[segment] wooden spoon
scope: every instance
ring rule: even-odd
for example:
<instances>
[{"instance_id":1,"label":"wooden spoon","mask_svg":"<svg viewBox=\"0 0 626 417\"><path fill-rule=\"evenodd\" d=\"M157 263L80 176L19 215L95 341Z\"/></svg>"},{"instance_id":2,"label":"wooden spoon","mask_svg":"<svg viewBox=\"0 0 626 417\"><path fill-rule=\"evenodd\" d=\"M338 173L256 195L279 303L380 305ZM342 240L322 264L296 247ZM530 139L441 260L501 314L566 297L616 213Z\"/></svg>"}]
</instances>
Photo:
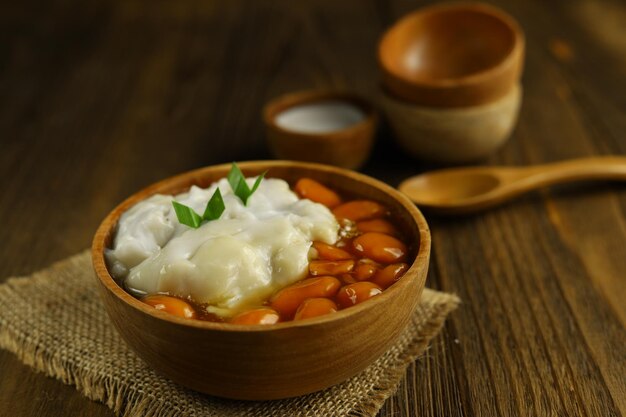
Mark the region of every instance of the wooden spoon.
<instances>
[{"instance_id":1,"label":"wooden spoon","mask_svg":"<svg viewBox=\"0 0 626 417\"><path fill-rule=\"evenodd\" d=\"M446 169L411 177L400 184L399 189L420 207L431 209L431 211L446 214L458 214L474 212L493 206L537 188L550 185L585 180L626 180L626 157L607 156L577 159L548 164L525 167L502 167L492 166Z\"/></svg>"}]
</instances>

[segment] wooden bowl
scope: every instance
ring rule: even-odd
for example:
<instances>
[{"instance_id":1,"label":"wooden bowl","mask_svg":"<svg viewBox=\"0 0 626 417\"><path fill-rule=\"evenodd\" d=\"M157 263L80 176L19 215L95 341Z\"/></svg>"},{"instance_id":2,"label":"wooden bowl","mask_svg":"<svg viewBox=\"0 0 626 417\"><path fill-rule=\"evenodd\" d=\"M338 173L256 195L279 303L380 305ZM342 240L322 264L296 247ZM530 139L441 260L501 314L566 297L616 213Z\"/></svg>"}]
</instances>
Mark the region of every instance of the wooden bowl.
<instances>
[{"instance_id":1,"label":"wooden bowl","mask_svg":"<svg viewBox=\"0 0 626 417\"><path fill-rule=\"evenodd\" d=\"M175 194L185 191L193 184L204 187L226 175L231 165L220 165L199 169L161 181L138 192L120 204L105 218L95 234L92 247L93 264L96 272L98 285L106 309L113 323L127 344L148 364L160 373L185 386L208 394L235 399L262 400L285 398L314 392L341 382L363 370L389 348L407 324L419 300L427 274L430 250L430 234L427 223L415 205L395 189L369 177L347 170L316 164L285 161L263 161L238 164L246 176L253 176L269 169L267 176L283 178L292 184L300 177L311 177L347 195L372 199L387 205L409 238L413 262L403 278L379 295L363 303L327 316L273 325L233 325L180 318L157 310L139 301L123 290L109 274L103 252L111 243L120 215L136 203L156 193Z\"/></svg>"},{"instance_id":2,"label":"wooden bowl","mask_svg":"<svg viewBox=\"0 0 626 417\"><path fill-rule=\"evenodd\" d=\"M264 120L267 136L274 155L280 159L296 160L323 163L350 169L358 169L364 164L370 154L377 125L378 118L376 112L369 102L358 96L349 93L329 91L317 91L313 90L292 93L278 97L267 104L264 109ZM277 124L276 119L278 115L294 106L329 101L338 101L350 104L359 109L366 117L360 122L343 129L322 133L305 133L287 129Z\"/></svg>"},{"instance_id":3,"label":"wooden bowl","mask_svg":"<svg viewBox=\"0 0 626 417\"><path fill-rule=\"evenodd\" d=\"M517 85L508 94L496 101L485 105L461 108L449 108L423 107L412 105L386 94L382 94L382 105L397 142L403 148L414 157L429 161L452 164L471 162L487 157L505 143L515 126L521 104L521 86Z\"/></svg>"},{"instance_id":4,"label":"wooden bowl","mask_svg":"<svg viewBox=\"0 0 626 417\"><path fill-rule=\"evenodd\" d=\"M453 3L426 7L409 14L400 20L383 35L378 47L378 59L384 86L394 96L414 104L437 107L459 107L480 105L499 99L508 93L519 81L522 72L524 49L524 38L523 33L516 21L502 10L480 3Z\"/></svg>"}]
</instances>

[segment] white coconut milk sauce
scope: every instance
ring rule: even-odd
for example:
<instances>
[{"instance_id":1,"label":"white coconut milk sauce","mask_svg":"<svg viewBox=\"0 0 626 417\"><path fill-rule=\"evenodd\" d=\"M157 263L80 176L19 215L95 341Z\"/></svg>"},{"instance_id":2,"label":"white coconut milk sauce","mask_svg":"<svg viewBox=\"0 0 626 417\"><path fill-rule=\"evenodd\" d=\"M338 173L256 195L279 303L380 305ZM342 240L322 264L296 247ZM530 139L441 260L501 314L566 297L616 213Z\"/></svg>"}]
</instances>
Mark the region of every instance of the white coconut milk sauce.
<instances>
[{"instance_id":1,"label":"white coconut milk sauce","mask_svg":"<svg viewBox=\"0 0 626 417\"><path fill-rule=\"evenodd\" d=\"M364 112L357 106L346 101L334 100L321 100L316 102L301 104L293 106L279 113L275 118L276 125L286 130L300 133L317 134L328 133L346 129L365 120L366 116Z\"/></svg>"}]
</instances>

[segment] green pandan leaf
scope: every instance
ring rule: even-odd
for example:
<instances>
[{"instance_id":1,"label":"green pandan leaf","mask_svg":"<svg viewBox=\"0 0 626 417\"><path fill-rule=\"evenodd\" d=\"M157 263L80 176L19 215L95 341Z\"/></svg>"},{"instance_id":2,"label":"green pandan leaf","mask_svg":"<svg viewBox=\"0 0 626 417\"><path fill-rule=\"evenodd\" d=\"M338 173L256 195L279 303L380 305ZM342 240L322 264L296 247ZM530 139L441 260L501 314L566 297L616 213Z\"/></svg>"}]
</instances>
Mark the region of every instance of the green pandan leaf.
<instances>
[{"instance_id":1,"label":"green pandan leaf","mask_svg":"<svg viewBox=\"0 0 626 417\"><path fill-rule=\"evenodd\" d=\"M256 190L260 184L266 173L266 172L258 176L251 190L245 181L245 177L235 162L233 162L230 170L227 177L232 190L235 195L246 205L249 198Z\"/></svg>"},{"instance_id":2,"label":"green pandan leaf","mask_svg":"<svg viewBox=\"0 0 626 417\"><path fill-rule=\"evenodd\" d=\"M183 224L193 228L197 228L201 225L202 221L202 217L198 214L191 208L183 204L179 203L175 201L171 201L173 206L179 222Z\"/></svg>"},{"instance_id":3,"label":"green pandan leaf","mask_svg":"<svg viewBox=\"0 0 626 417\"><path fill-rule=\"evenodd\" d=\"M219 188L218 187L208 202L202 217L191 208L176 201L171 201L174 208L179 222L190 227L195 228L199 228L204 221L218 220L225 210L225 205ZM245 177L237 165L234 161L231 168L227 176L228 181L235 195L238 196L245 205L252 194L257 190L267 171L258 176L251 190L246 183Z\"/></svg>"},{"instance_id":4,"label":"green pandan leaf","mask_svg":"<svg viewBox=\"0 0 626 417\"><path fill-rule=\"evenodd\" d=\"M225 209L225 205L219 188L218 187L207 204L202 219L209 221L218 219L221 216Z\"/></svg>"}]
</instances>

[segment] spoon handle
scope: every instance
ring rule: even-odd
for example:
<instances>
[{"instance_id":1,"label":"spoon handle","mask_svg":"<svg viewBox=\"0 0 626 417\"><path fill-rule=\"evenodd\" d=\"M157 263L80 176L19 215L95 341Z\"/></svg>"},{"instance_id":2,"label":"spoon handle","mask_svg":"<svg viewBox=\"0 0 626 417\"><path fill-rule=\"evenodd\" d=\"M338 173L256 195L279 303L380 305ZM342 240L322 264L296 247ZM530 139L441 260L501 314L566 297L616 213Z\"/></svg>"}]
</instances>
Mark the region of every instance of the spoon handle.
<instances>
[{"instance_id":1,"label":"spoon handle","mask_svg":"<svg viewBox=\"0 0 626 417\"><path fill-rule=\"evenodd\" d=\"M626 157L614 156L603 156L599 157L595 157L576 159L525 168L524 173L525 180L532 182L535 187L562 183L566 182L588 180L626 180Z\"/></svg>"}]
</instances>

